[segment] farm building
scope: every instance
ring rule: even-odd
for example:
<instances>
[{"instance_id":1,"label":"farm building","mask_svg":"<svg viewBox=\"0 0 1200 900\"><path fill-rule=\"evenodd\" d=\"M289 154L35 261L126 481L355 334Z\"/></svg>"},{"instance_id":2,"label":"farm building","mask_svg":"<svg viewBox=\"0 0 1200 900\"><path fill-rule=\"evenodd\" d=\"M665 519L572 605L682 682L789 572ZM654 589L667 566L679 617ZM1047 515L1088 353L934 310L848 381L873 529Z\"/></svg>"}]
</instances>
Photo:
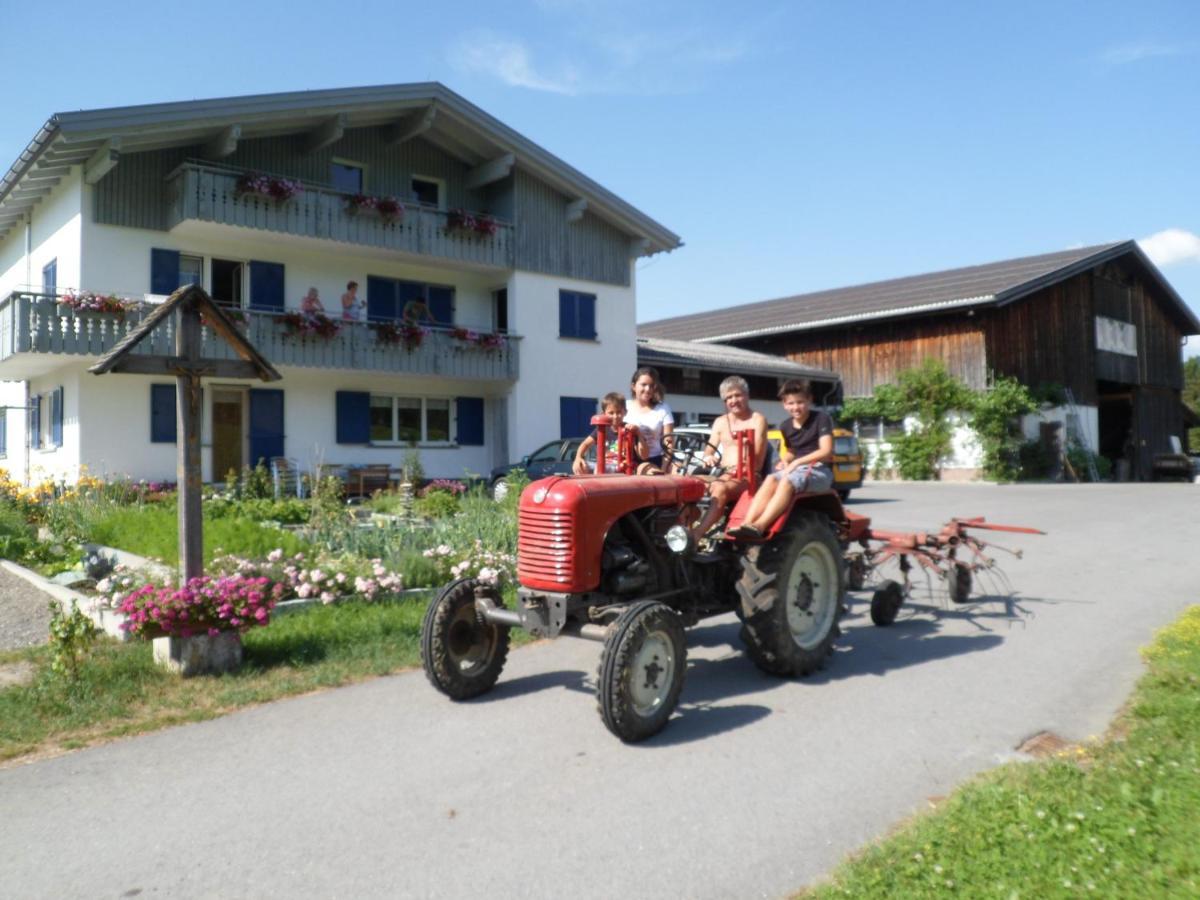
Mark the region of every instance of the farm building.
<instances>
[{"instance_id":1,"label":"farm building","mask_svg":"<svg viewBox=\"0 0 1200 900\"><path fill-rule=\"evenodd\" d=\"M782 298L645 323L638 327L641 337L727 344L787 358L803 365L839 373L847 396L869 396L876 385L895 381L899 373L931 357L942 360L950 372L975 389L983 388L996 376L1012 376L1029 386L1057 384L1071 391L1087 446L1114 461L1129 457L1132 478L1149 480L1155 454L1172 451L1172 438L1184 435L1182 345L1186 336L1200 334L1200 321L1133 240Z\"/></svg>"}]
</instances>

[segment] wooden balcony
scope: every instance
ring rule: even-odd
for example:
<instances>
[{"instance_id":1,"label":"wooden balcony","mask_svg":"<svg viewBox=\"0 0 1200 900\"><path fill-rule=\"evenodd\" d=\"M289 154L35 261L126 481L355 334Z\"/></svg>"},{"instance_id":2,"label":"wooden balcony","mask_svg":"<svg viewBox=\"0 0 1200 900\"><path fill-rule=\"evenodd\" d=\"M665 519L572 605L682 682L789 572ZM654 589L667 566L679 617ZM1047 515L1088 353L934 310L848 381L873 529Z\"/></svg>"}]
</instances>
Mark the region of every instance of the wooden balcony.
<instances>
[{"instance_id":1,"label":"wooden balcony","mask_svg":"<svg viewBox=\"0 0 1200 900\"><path fill-rule=\"evenodd\" d=\"M173 228L186 221L202 221L386 249L418 257L431 257L470 266L503 269L513 268L515 238L512 224L496 220L496 234L486 235L448 228L448 212L414 204L406 204L403 216L389 223L373 211L353 212L349 207L348 196L324 187L304 184L304 191L285 201L236 191L239 178L243 173L238 170L187 162L167 176L171 201L167 227Z\"/></svg>"},{"instance_id":2,"label":"wooden balcony","mask_svg":"<svg viewBox=\"0 0 1200 900\"><path fill-rule=\"evenodd\" d=\"M518 338L510 335L502 347L484 349L459 340L446 330L434 330L425 335L419 346L380 343L373 329L363 323L341 323L341 330L331 338L289 336L278 313L248 311L246 326L248 339L275 366L351 370L447 378L514 382L518 377ZM48 295L15 292L0 302L0 380L24 380L50 371L64 363L63 356L96 358L108 352L141 321L146 311L128 311L123 317L110 313L82 312L64 306ZM174 354L173 322L166 322L131 352L135 354ZM204 329L202 355L220 359L234 358L226 343Z\"/></svg>"}]
</instances>

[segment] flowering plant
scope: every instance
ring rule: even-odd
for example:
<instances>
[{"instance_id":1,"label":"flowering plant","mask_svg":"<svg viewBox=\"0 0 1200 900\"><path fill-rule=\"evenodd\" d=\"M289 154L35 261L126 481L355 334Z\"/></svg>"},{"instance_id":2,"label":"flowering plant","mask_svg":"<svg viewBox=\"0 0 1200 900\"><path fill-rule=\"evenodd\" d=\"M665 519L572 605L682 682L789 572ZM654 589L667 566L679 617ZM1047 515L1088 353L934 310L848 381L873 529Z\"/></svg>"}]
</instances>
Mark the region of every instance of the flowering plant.
<instances>
[{"instance_id":1,"label":"flowering plant","mask_svg":"<svg viewBox=\"0 0 1200 900\"><path fill-rule=\"evenodd\" d=\"M498 225L494 218L486 214L481 214L475 217L475 221L474 230L478 235L488 237L494 236L498 230Z\"/></svg>"},{"instance_id":2,"label":"flowering plant","mask_svg":"<svg viewBox=\"0 0 1200 900\"><path fill-rule=\"evenodd\" d=\"M473 577L486 584L494 585L498 587L513 579L517 560L513 555L486 549L481 540L476 539L472 547L467 552L457 552L446 543L423 551L423 556L439 566L440 574L443 579L454 578ZM458 556L458 562L452 562Z\"/></svg>"},{"instance_id":3,"label":"flowering plant","mask_svg":"<svg viewBox=\"0 0 1200 900\"><path fill-rule=\"evenodd\" d=\"M359 193L347 196L347 211L353 214L366 210L376 212L387 224L403 217L405 209L402 203L396 198L391 196L379 197Z\"/></svg>"},{"instance_id":4,"label":"flowering plant","mask_svg":"<svg viewBox=\"0 0 1200 900\"><path fill-rule=\"evenodd\" d=\"M404 343L408 351L420 346L423 340L431 330L418 324L384 321L369 323L374 332L377 342L392 345Z\"/></svg>"},{"instance_id":5,"label":"flowering plant","mask_svg":"<svg viewBox=\"0 0 1200 900\"><path fill-rule=\"evenodd\" d=\"M319 337L325 340L330 340L340 332L341 323L320 313L289 312L280 316L279 320L286 330L285 338L299 337L302 341L312 336Z\"/></svg>"},{"instance_id":6,"label":"flowering plant","mask_svg":"<svg viewBox=\"0 0 1200 900\"><path fill-rule=\"evenodd\" d=\"M58 301L61 305L79 311L110 313L122 318L127 311L140 307L139 301L121 298L115 295L105 295L87 291L79 292L67 291Z\"/></svg>"},{"instance_id":7,"label":"flowering plant","mask_svg":"<svg viewBox=\"0 0 1200 900\"><path fill-rule=\"evenodd\" d=\"M268 175L256 172L248 172L243 174L238 178L235 188L236 195L242 196L247 194L261 196L278 201L285 201L304 191L303 185L297 180Z\"/></svg>"},{"instance_id":8,"label":"flowering plant","mask_svg":"<svg viewBox=\"0 0 1200 900\"><path fill-rule=\"evenodd\" d=\"M447 230L461 232L480 237L491 237L497 233L499 226L495 219L487 214L474 214L461 208L456 208L447 211Z\"/></svg>"},{"instance_id":9,"label":"flowering plant","mask_svg":"<svg viewBox=\"0 0 1200 900\"><path fill-rule=\"evenodd\" d=\"M479 333L461 326L455 326L450 333L452 337L465 344L487 350L501 349L507 341L503 335L494 333Z\"/></svg>"},{"instance_id":10,"label":"flowering plant","mask_svg":"<svg viewBox=\"0 0 1200 900\"><path fill-rule=\"evenodd\" d=\"M308 557L302 552L289 557L280 549L275 549L263 560L250 560L231 555L217 556L211 564L212 570L246 578L265 578L282 586L281 599L320 599L325 605L359 596L369 601L397 595L403 588L403 580L400 574L387 569L379 559L366 560L325 556Z\"/></svg>"},{"instance_id":11,"label":"flowering plant","mask_svg":"<svg viewBox=\"0 0 1200 900\"><path fill-rule=\"evenodd\" d=\"M181 587L143 585L122 598L116 608L126 616L121 629L136 637L152 637L162 635L186 637L202 634L214 635L223 630L244 630L252 626L268 624L271 611L286 590L285 586L265 577L231 576L201 576L191 579Z\"/></svg>"},{"instance_id":12,"label":"flowering plant","mask_svg":"<svg viewBox=\"0 0 1200 900\"><path fill-rule=\"evenodd\" d=\"M428 482L419 492L422 497L427 496L432 492L440 491L456 495L466 494L467 487L463 482L450 479L439 478Z\"/></svg>"}]
</instances>

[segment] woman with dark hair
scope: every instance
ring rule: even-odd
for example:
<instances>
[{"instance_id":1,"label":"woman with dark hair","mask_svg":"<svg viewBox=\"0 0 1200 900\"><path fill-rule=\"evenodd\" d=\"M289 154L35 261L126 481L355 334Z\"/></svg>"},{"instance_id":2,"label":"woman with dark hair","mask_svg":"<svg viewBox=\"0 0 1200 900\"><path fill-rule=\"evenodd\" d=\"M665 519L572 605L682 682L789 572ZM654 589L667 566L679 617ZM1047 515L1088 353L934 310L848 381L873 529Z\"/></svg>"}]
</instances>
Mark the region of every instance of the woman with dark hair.
<instances>
[{"instance_id":1,"label":"woman with dark hair","mask_svg":"<svg viewBox=\"0 0 1200 900\"><path fill-rule=\"evenodd\" d=\"M641 438L645 443L646 459L649 464L661 471L668 471L671 463L669 453L673 445L674 417L669 405L665 402L658 372L652 367L647 366L636 369L631 380L630 401L625 418L625 422L637 425Z\"/></svg>"}]
</instances>

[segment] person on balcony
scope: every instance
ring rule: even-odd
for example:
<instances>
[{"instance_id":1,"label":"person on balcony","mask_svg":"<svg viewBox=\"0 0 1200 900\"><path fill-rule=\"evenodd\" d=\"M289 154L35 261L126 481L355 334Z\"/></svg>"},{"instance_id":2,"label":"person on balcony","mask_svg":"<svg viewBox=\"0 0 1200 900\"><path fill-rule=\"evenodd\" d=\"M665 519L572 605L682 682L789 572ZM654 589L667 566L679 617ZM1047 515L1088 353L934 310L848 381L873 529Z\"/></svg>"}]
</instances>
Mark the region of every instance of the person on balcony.
<instances>
[{"instance_id":1,"label":"person on balcony","mask_svg":"<svg viewBox=\"0 0 1200 900\"><path fill-rule=\"evenodd\" d=\"M347 283L345 294L341 295L342 317L344 321L359 321L363 318L362 314L364 303L357 295L358 283L352 280Z\"/></svg>"},{"instance_id":2,"label":"person on balcony","mask_svg":"<svg viewBox=\"0 0 1200 900\"><path fill-rule=\"evenodd\" d=\"M301 312L307 317L312 318L318 315L324 315L325 311L319 296L317 288L311 286L301 302Z\"/></svg>"},{"instance_id":3,"label":"person on balcony","mask_svg":"<svg viewBox=\"0 0 1200 900\"><path fill-rule=\"evenodd\" d=\"M436 321L425 297L419 296L407 301L402 309L401 318L405 324L418 325L424 322L436 325Z\"/></svg>"}]
</instances>

